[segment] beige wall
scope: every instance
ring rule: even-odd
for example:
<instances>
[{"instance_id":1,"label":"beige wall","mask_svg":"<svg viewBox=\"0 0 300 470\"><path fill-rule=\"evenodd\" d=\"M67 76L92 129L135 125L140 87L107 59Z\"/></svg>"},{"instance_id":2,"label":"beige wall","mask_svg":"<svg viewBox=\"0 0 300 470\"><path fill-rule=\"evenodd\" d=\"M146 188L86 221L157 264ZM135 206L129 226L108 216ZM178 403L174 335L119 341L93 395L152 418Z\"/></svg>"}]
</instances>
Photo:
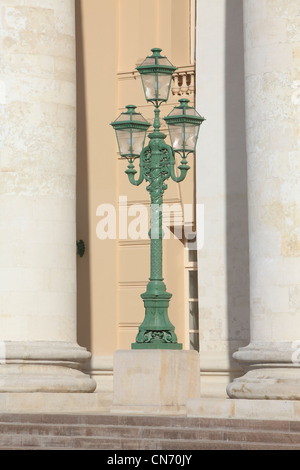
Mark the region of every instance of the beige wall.
<instances>
[{"instance_id":1,"label":"beige wall","mask_svg":"<svg viewBox=\"0 0 300 470\"><path fill-rule=\"evenodd\" d=\"M103 244L96 238L96 208L103 201L114 204L116 200L116 162L112 150L115 146L114 137L107 124L114 119L116 106L117 36L117 2L112 0L109 2L96 0L76 1L77 28L77 85L78 101L77 124L78 128L77 147L77 239L83 239L86 244L86 255L78 260L78 334L79 342L88 346L94 354L103 354L112 352L117 346L116 325L117 304L116 300L117 274L116 241L110 240Z\"/></svg>"},{"instance_id":2,"label":"beige wall","mask_svg":"<svg viewBox=\"0 0 300 470\"><path fill-rule=\"evenodd\" d=\"M190 25L194 1L188 0L92 0L84 1L76 0L77 22L78 128L77 205L77 238L86 241L87 251L83 258L78 258L78 292L79 342L89 347L94 356L112 356L116 349L129 349L136 336L137 329L144 317L144 309L140 294L145 290L149 275L149 240L99 240L96 235L96 226L100 219L96 215L96 208L102 203L112 203L118 211L119 196L127 196L129 206L134 203L145 203L149 208L149 196L143 183L139 188L131 186L124 172L127 164L118 157L114 132L108 124L117 117L127 104L135 104L147 119L153 120L153 109L145 101L140 80L135 68L150 52L151 47L161 47L170 60L184 74L186 70L191 74L194 70L190 59L193 55L193 29ZM185 320L184 285L184 251L182 241L171 239L164 242L164 275L168 290L173 293L170 311L171 320L175 325L179 341L184 341ZM183 204L193 202L194 188L193 168L184 183L177 185L170 183L164 202ZM170 102L162 108L162 117L168 114L180 97L175 89ZM189 97L193 101L195 96L193 92Z\"/></svg>"}]
</instances>

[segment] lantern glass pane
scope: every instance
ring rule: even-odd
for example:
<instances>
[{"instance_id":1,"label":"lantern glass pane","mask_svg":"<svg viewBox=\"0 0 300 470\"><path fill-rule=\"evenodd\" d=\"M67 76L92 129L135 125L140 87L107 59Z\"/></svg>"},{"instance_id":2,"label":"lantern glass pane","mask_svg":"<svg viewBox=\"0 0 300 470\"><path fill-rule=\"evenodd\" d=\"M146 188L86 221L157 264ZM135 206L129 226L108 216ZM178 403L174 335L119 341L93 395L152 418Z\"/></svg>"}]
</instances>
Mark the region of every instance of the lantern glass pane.
<instances>
[{"instance_id":1,"label":"lantern glass pane","mask_svg":"<svg viewBox=\"0 0 300 470\"><path fill-rule=\"evenodd\" d=\"M169 91L170 87L171 77L170 75L162 74L158 74L158 99L161 100L167 100L169 95Z\"/></svg>"},{"instance_id":2,"label":"lantern glass pane","mask_svg":"<svg viewBox=\"0 0 300 470\"><path fill-rule=\"evenodd\" d=\"M140 154L142 151L144 144L145 137L146 133L145 131L133 130L132 133L132 154L135 155L140 155Z\"/></svg>"},{"instance_id":3,"label":"lantern glass pane","mask_svg":"<svg viewBox=\"0 0 300 470\"><path fill-rule=\"evenodd\" d=\"M200 117L199 113L193 108L189 107L184 108L180 107L175 107L169 115L170 116L183 116L183 115Z\"/></svg>"},{"instance_id":4,"label":"lantern glass pane","mask_svg":"<svg viewBox=\"0 0 300 470\"><path fill-rule=\"evenodd\" d=\"M161 56L149 56L143 61L141 65L144 66L156 66L154 65L162 66L173 67L173 66L169 60L168 61L167 57Z\"/></svg>"},{"instance_id":5,"label":"lantern glass pane","mask_svg":"<svg viewBox=\"0 0 300 470\"><path fill-rule=\"evenodd\" d=\"M171 76L166 74L162 74L156 73L158 74L142 74L142 78L144 86L145 94L147 100L156 100L154 101L166 100L168 99L171 79Z\"/></svg>"},{"instance_id":6,"label":"lantern glass pane","mask_svg":"<svg viewBox=\"0 0 300 470\"><path fill-rule=\"evenodd\" d=\"M134 114L127 113L123 113L114 121L117 122L131 121L133 120L137 122L147 122L145 118L139 113L132 113Z\"/></svg>"},{"instance_id":7,"label":"lantern glass pane","mask_svg":"<svg viewBox=\"0 0 300 470\"><path fill-rule=\"evenodd\" d=\"M170 61L165 57L161 57L159 58L158 59L158 64L161 65L167 66L169 67L171 66L172 68L172 65Z\"/></svg>"},{"instance_id":8,"label":"lantern glass pane","mask_svg":"<svg viewBox=\"0 0 300 470\"><path fill-rule=\"evenodd\" d=\"M169 126L170 137L172 142L172 146L174 150L179 150L183 148L183 128L180 124L179 126L172 125Z\"/></svg>"},{"instance_id":9,"label":"lantern glass pane","mask_svg":"<svg viewBox=\"0 0 300 470\"><path fill-rule=\"evenodd\" d=\"M122 113L115 121L115 122L124 121L130 121L131 119L131 115L128 113Z\"/></svg>"},{"instance_id":10,"label":"lantern glass pane","mask_svg":"<svg viewBox=\"0 0 300 470\"><path fill-rule=\"evenodd\" d=\"M156 77L155 75L147 74L143 74L142 77L144 87L145 95L147 100L154 100L156 99L157 89L157 82Z\"/></svg>"},{"instance_id":11,"label":"lantern glass pane","mask_svg":"<svg viewBox=\"0 0 300 470\"><path fill-rule=\"evenodd\" d=\"M152 66L156 65L156 61L155 57L147 57L142 64L143 66L147 65L151 65Z\"/></svg>"},{"instance_id":12,"label":"lantern glass pane","mask_svg":"<svg viewBox=\"0 0 300 470\"><path fill-rule=\"evenodd\" d=\"M143 148L146 132L142 130L131 129L129 130L118 130L116 131L119 148L120 154L123 156L128 155L132 155L139 156Z\"/></svg>"},{"instance_id":13,"label":"lantern glass pane","mask_svg":"<svg viewBox=\"0 0 300 470\"><path fill-rule=\"evenodd\" d=\"M198 112L193 108L186 108L186 115L191 116L198 116L198 117L200 116Z\"/></svg>"},{"instance_id":14,"label":"lantern glass pane","mask_svg":"<svg viewBox=\"0 0 300 470\"><path fill-rule=\"evenodd\" d=\"M186 151L194 151L196 146L197 138L198 136L199 126L186 124L180 125L169 125L170 138L171 138L173 149L179 151L181 150Z\"/></svg>"},{"instance_id":15,"label":"lantern glass pane","mask_svg":"<svg viewBox=\"0 0 300 470\"><path fill-rule=\"evenodd\" d=\"M131 150L131 135L130 130L116 130L117 140L118 140L119 150L121 155L127 155L132 153Z\"/></svg>"},{"instance_id":16,"label":"lantern glass pane","mask_svg":"<svg viewBox=\"0 0 300 470\"><path fill-rule=\"evenodd\" d=\"M182 116L183 114L183 108L175 107L169 115L170 116Z\"/></svg>"},{"instance_id":17,"label":"lantern glass pane","mask_svg":"<svg viewBox=\"0 0 300 470\"><path fill-rule=\"evenodd\" d=\"M195 151L194 150L196 146L197 139L199 127L194 125L185 125L185 150L191 151Z\"/></svg>"}]
</instances>

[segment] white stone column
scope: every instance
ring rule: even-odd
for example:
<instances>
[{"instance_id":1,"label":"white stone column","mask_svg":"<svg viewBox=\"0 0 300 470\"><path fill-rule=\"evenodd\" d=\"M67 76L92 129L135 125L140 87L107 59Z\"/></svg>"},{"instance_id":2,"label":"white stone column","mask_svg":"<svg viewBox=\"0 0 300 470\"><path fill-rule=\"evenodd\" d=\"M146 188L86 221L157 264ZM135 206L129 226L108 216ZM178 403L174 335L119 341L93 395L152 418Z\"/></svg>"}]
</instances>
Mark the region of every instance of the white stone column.
<instances>
[{"instance_id":1,"label":"white stone column","mask_svg":"<svg viewBox=\"0 0 300 470\"><path fill-rule=\"evenodd\" d=\"M198 261L201 388L201 396L226 398L226 387L231 378L241 375L241 368L232 358L232 353L249 342L249 289L247 197L247 157L246 153L244 111L245 103L244 91L243 42L243 5L241 0L197 0L196 89L196 109L206 118L199 135L196 160L196 181L198 218L197 223L198 239L201 244L201 231L203 231L203 246L199 246Z\"/></svg>"},{"instance_id":2,"label":"white stone column","mask_svg":"<svg viewBox=\"0 0 300 470\"><path fill-rule=\"evenodd\" d=\"M251 337L251 343L245 348L241 348L233 357L249 368L247 374L230 384L227 390L231 398L300 399L300 182L300 4L298 0L244 0L245 67L247 135L250 257Z\"/></svg>"},{"instance_id":3,"label":"white stone column","mask_svg":"<svg viewBox=\"0 0 300 470\"><path fill-rule=\"evenodd\" d=\"M76 235L75 204L76 156L76 80L75 57L75 17L74 0L0 0L0 245L0 392L18 391L85 392L94 390L95 382L80 371L80 367L90 356L86 349L78 346L76 338Z\"/></svg>"}]
</instances>

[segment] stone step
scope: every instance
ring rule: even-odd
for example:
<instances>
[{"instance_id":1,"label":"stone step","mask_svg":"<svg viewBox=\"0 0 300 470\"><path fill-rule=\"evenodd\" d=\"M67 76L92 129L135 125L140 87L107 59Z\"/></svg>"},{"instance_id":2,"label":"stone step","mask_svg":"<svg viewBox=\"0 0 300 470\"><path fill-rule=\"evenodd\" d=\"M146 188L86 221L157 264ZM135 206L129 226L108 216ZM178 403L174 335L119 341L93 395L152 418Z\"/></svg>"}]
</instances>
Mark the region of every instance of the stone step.
<instances>
[{"instance_id":1,"label":"stone step","mask_svg":"<svg viewBox=\"0 0 300 470\"><path fill-rule=\"evenodd\" d=\"M140 439L129 439L80 437L82 436L60 438L51 436L40 436L7 436L1 440L0 450L20 449L57 450L108 450L112 451L125 450L152 450L156 451L163 450L186 450L268 450L299 450L300 446L274 443L258 443L236 442L207 440L195 441L181 439L177 440L170 440L166 439L162 440Z\"/></svg>"},{"instance_id":2,"label":"stone step","mask_svg":"<svg viewBox=\"0 0 300 470\"><path fill-rule=\"evenodd\" d=\"M210 440L226 440L226 431L222 430L191 428L185 428L157 427L121 425L69 425L10 423L0 424L0 435L15 434L41 435L60 436L102 437L125 438L158 439L170 439L201 440L205 439Z\"/></svg>"},{"instance_id":3,"label":"stone step","mask_svg":"<svg viewBox=\"0 0 300 470\"><path fill-rule=\"evenodd\" d=\"M67 425L20 423L0 423L0 442L2 436L19 434L26 435L53 436L61 437L74 437L79 436L83 437L114 438L134 438L156 440L164 439L198 441L203 440L212 441L249 442L255 442L272 443L277 442L283 444L300 444L300 432L274 431L268 431L257 429L247 429L233 430L220 427L214 428L194 428L196 427L186 428L159 427L120 425Z\"/></svg>"},{"instance_id":4,"label":"stone step","mask_svg":"<svg viewBox=\"0 0 300 470\"><path fill-rule=\"evenodd\" d=\"M214 440L190 440L180 439L176 440L172 439L165 439L161 440L140 438L113 438L107 437L100 438L80 436L66 436L62 437L56 436L24 435L7 435L1 439L1 451L4 448L15 448L60 449L97 450L206 450L245 450L249 449L288 450L299 448L292 445L273 443L262 443L234 442Z\"/></svg>"},{"instance_id":5,"label":"stone step","mask_svg":"<svg viewBox=\"0 0 300 470\"><path fill-rule=\"evenodd\" d=\"M300 450L300 422L198 418L155 416L128 416L87 414L83 415L66 414L62 415L46 414L0 414L0 450L17 449L74 449L139 450L275 450Z\"/></svg>"}]
</instances>

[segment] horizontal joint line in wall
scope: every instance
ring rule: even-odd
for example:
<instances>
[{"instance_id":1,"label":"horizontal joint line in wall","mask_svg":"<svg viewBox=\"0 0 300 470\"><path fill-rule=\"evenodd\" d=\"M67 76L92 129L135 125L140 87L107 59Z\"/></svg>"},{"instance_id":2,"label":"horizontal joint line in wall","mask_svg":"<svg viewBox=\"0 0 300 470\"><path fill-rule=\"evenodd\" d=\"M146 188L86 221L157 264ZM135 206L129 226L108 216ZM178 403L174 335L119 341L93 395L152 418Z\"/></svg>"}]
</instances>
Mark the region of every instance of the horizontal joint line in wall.
<instances>
[{"instance_id":1,"label":"horizontal joint line in wall","mask_svg":"<svg viewBox=\"0 0 300 470\"><path fill-rule=\"evenodd\" d=\"M138 240L125 240L119 241L119 246L126 247L131 246L129 247L141 246L145 246L149 247L150 245L150 239L142 239Z\"/></svg>"},{"instance_id":2,"label":"horizontal joint line in wall","mask_svg":"<svg viewBox=\"0 0 300 470\"><path fill-rule=\"evenodd\" d=\"M121 321L118 325L119 328L136 328L140 326L139 322L135 322L121 323Z\"/></svg>"},{"instance_id":3,"label":"horizontal joint line in wall","mask_svg":"<svg viewBox=\"0 0 300 470\"><path fill-rule=\"evenodd\" d=\"M148 283L148 281L131 281L133 282L127 281L120 281L119 283L119 287L122 288L137 288L135 287L142 288L146 288Z\"/></svg>"},{"instance_id":4,"label":"horizontal joint line in wall","mask_svg":"<svg viewBox=\"0 0 300 470\"><path fill-rule=\"evenodd\" d=\"M149 198L148 200L144 200L128 201L125 203L119 202L119 207L128 207L136 205L141 205L150 206L151 202ZM163 202L167 204L180 204L181 202L181 200L176 198L169 198L165 197Z\"/></svg>"}]
</instances>

